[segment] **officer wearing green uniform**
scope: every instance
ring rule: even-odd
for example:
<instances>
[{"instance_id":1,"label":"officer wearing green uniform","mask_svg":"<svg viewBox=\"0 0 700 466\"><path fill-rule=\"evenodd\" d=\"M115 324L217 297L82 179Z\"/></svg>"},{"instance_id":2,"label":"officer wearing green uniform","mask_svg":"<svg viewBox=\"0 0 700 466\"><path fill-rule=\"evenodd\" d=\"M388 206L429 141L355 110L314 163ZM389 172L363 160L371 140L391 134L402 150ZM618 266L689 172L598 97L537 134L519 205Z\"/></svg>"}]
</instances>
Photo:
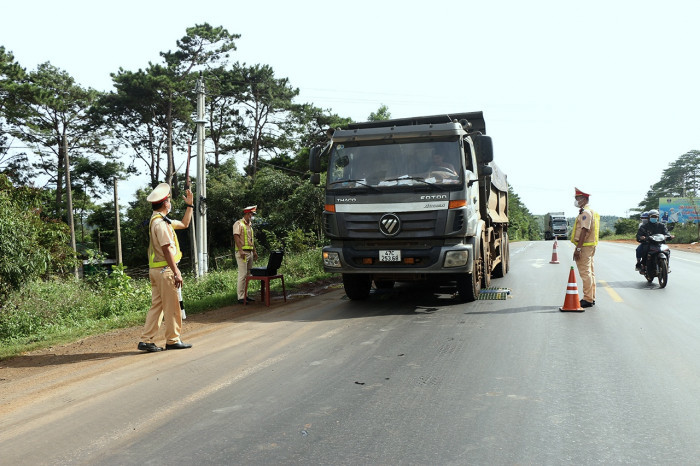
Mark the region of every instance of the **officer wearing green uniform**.
<instances>
[{"instance_id":1,"label":"officer wearing green uniform","mask_svg":"<svg viewBox=\"0 0 700 466\"><path fill-rule=\"evenodd\" d=\"M152 305L147 315L141 340L138 345L139 350L149 352L163 351L162 347L157 346L154 342L161 323L165 324L166 349L186 349L192 346L181 341L180 336L182 320L177 289L182 287L182 276L177 265L182 256L175 229L187 229L191 219L193 207L193 193L188 189L184 197L187 208L182 221L169 219L167 215L171 210L170 187L167 183L160 183L146 199L152 203L153 213L149 223L149 245L148 249L149 267L149 275L152 288Z\"/></svg>"},{"instance_id":2,"label":"officer wearing green uniform","mask_svg":"<svg viewBox=\"0 0 700 466\"><path fill-rule=\"evenodd\" d=\"M595 305L596 287L594 269L594 257L599 237L599 231L600 219L599 214L593 211L588 204L590 195L575 187L575 205L579 210L579 214L576 219L572 231L571 240L576 246L573 258L576 263L582 281L584 298L580 300L581 307L586 308Z\"/></svg>"}]
</instances>

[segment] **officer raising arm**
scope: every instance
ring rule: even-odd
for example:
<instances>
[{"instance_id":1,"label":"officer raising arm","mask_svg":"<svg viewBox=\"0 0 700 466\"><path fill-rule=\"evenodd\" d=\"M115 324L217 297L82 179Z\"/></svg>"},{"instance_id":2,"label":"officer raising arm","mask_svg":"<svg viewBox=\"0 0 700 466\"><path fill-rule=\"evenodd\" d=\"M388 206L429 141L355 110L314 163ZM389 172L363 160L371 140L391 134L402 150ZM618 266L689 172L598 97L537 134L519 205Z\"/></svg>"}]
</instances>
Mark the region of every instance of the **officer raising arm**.
<instances>
[{"instance_id":1,"label":"officer raising arm","mask_svg":"<svg viewBox=\"0 0 700 466\"><path fill-rule=\"evenodd\" d=\"M171 211L170 186L166 183L160 183L146 199L152 204L153 213L149 223L149 244L148 248L149 272L152 289L152 303L147 315L141 340L138 345L139 350L149 352L163 351L154 342L162 320L165 325L166 349L190 349L192 345L183 343L180 339L182 323L178 294L178 288L182 287L183 280L178 265L182 255L175 230L187 228L191 220L193 205L193 193L188 189L184 197L186 208L182 221L169 219L166 215Z\"/></svg>"}]
</instances>

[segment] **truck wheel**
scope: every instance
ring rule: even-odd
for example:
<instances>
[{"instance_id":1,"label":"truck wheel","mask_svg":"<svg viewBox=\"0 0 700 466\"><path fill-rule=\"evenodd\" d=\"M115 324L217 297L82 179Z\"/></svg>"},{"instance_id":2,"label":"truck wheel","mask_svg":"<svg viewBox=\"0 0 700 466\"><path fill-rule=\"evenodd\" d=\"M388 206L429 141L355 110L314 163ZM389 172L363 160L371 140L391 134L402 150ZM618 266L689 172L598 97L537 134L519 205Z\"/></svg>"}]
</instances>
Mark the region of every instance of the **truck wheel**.
<instances>
[{"instance_id":1,"label":"truck wheel","mask_svg":"<svg viewBox=\"0 0 700 466\"><path fill-rule=\"evenodd\" d=\"M480 262L481 270L481 284L483 288L488 288L491 283L492 261L490 250L490 246L486 239L482 234L481 249L481 258Z\"/></svg>"},{"instance_id":2,"label":"truck wheel","mask_svg":"<svg viewBox=\"0 0 700 466\"><path fill-rule=\"evenodd\" d=\"M500 263L495 266L494 271L494 278L500 278L504 277L509 270L509 246L507 233L503 233L501 240L500 255Z\"/></svg>"},{"instance_id":3,"label":"truck wheel","mask_svg":"<svg viewBox=\"0 0 700 466\"><path fill-rule=\"evenodd\" d=\"M470 273L466 273L457 277L457 287L459 300L462 302L471 302L476 300L479 295L481 287L481 281L478 275L478 261L474 260L474 270Z\"/></svg>"},{"instance_id":4,"label":"truck wheel","mask_svg":"<svg viewBox=\"0 0 700 466\"><path fill-rule=\"evenodd\" d=\"M342 274L344 289L349 299L354 300L365 300L369 295L372 281L369 275L363 274Z\"/></svg>"}]
</instances>

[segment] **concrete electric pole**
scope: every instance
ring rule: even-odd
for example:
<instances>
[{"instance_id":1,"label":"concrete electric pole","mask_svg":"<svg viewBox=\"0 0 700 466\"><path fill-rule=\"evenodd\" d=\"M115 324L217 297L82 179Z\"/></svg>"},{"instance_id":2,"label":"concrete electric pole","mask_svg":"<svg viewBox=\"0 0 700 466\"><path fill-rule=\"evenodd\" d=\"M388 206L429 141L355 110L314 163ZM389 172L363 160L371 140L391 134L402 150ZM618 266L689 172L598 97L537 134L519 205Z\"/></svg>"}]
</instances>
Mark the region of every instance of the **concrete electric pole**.
<instances>
[{"instance_id":1,"label":"concrete electric pole","mask_svg":"<svg viewBox=\"0 0 700 466\"><path fill-rule=\"evenodd\" d=\"M197 220L196 224L197 232L197 254L199 261L199 265L197 269L198 276L204 276L208 271L207 235L206 196L206 163L204 149L205 127L206 120L204 119L205 109L205 90L201 71L196 86L197 98L197 118L196 122L197 148L197 191L196 206Z\"/></svg>"}]
</instances>

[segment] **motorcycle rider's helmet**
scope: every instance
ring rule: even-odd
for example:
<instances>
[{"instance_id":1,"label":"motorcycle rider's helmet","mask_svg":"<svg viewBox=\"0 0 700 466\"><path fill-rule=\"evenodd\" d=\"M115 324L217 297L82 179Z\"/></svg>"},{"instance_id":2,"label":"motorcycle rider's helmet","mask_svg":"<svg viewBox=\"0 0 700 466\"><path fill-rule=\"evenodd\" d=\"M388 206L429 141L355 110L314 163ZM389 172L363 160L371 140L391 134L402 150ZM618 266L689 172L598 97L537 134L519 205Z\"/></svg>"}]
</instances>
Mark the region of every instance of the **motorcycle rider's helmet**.
<instances>
[{"instance_id":1,"label":"motorcycle rider's helmet","mask_svg":"<svg viewBox=\"0 0 700 466\"><path fill-rule=\"evenodd\" d=\"M653 224L655 224L659 222L659 211L655 209L653 209L649 211L649 222Z\"/></svg>"},{"instance_id":2,"label":"motorcycle rider's helmet","mask_svg":"<svg viewBox=\"0 0 700 466\"><path fill-rule=\"evenodd\" d=\"M642 213L640 218L643 219L648 219L649 217L649 212L646 211Z\"/></svg>"}]
</instances>

